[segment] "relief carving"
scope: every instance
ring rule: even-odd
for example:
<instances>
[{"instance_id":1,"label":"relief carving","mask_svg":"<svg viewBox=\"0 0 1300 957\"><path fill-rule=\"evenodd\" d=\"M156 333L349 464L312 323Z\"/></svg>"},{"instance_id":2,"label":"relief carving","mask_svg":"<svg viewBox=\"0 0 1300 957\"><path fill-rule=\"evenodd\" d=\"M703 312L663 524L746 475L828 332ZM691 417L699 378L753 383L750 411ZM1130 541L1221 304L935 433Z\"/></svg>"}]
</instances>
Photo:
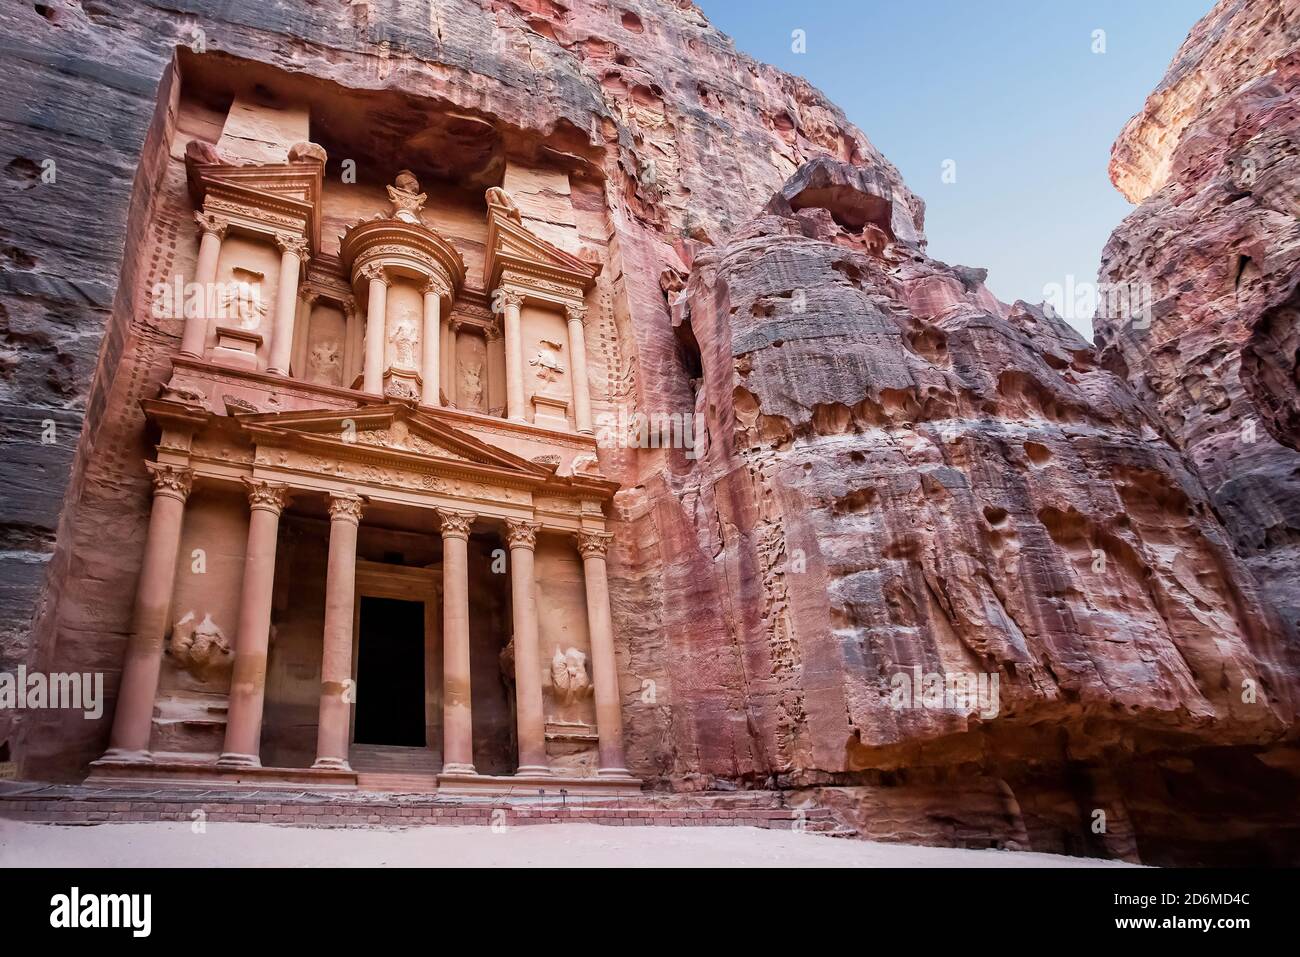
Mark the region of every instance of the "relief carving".
<instances>
[{"instance_id":1,"label":"relief carving","mask_svg":"<svg viewBox=\"0 0 1300 957\"><path fill-rule=\"evenodd\" d=\"M173 626L170 642L170 652L178 664L197 678L204 681L230 668L233 659L231 645L224 633L213 621L210 613L206 613L201 622L195 625L195 612L189 611Z\"/></svg>"},{"instance_id":2,"label":"relief carving","mask_svg":"<svg viewBox=\"0 0 1300 957\"><path fill-rule=\"evenodd\" d=\"M555 383L564 373L564 368L560 361L562 346L554 341L543 339L538 342L538 351L536 357L531 359L529 364L537 370L536 374L538 379L547 383Z\"/></svg>"},{"instance_id":3,"label":"relief carving","mask_svg":"<svg viewBox=\"0 0 1300 957\"><path fill-rule=\"evenodd\" d=\"M393 378L385 387L384 394L386 398L405 400L418 400L419 394L413 382L404 378Z\"/></svg>"},{"instance_id":4,"label":"relief carving","mask_svg":"<svg viewBox=\"0 0 1300 957\"><path fill-rule=\"evenodd\" d=\"M341 360L339 343L332 341L323 341L314 345L311 350L308 362L308 381L335 384L339 381L341 370Z\"/></svg>"},{"instance_id":5,"label":"relief carving","mask_svg":"<svg viewBox=\"0 0 1300 957\"><path fill-rule=\"evenodd\" d=\"M416 350L417 342L414 323L407 316L403 316L395 325L393 332L389 335L389 341L394 359L394 365L400 368L414 370L416 361Z\"/></svg>"},{"instance_id":6,"label":"relief carving","mask_svg":"<svg viewBox=\"0 0 1300 957\"><path fill-rule=\"evenodd\" d=\"M258 328L266 314L268 307L261 297L261 282L263 274L240 268L232 270L232 280L228 283L220 284L219 295L220 315L237 321L242 330L251 330Z\"/></svg>"},{"instance_id":7,"label":"relief carving","mask_svg":"<svg viewBox=\"0 0 1300 957\"><path fill-rule=\"evenodd\" d=\"M462 399L465 407L475 410L481 411L483 404L483 387L482 383L483 367L482 363L472 363L461 362L459 366L460 374L460 385L458 394Z\"/></svg>"},{"instance_id":8,"label":"relief carving","mask_svg":"<svg viewBox=\"0 0 1300 957\"><path fill-rule=\"evenodd\" d=\"M586 669L586 654L572 647L563 652L557 645L552 659L550 672L552 693L556 701L565 705L571 705L590 696L592 692L591 682Z\"/></svg>"}]
</instances>

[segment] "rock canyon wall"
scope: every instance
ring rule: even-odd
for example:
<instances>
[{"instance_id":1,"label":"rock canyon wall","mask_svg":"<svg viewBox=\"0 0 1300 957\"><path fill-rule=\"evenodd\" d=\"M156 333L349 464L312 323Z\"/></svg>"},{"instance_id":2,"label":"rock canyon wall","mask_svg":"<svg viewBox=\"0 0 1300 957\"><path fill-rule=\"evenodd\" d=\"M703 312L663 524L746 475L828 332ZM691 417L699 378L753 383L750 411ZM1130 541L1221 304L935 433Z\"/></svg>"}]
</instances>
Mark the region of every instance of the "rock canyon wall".
<instances>
[{"instance_id":1,"label":"rock canyon wall","mask_svg":"<svg viewBox=\"0 0 1300 957\"><path fill-rule=\"evenodd\" d=\"M660 789L783 788L792 800L829 804L868 837L1180 861L1300 859L1297 823L1295 577L1296 491L1296 5L1222 2L1190 37L1167 80L1117 143L1112 175L1139 207L1109 244L1102 278L1149 281L1158 291L1150 329L1123 329L1099 319L1099 352L1049 312L993 298L980 271L927 257L923 204L861 132L809 84L745 57L686 0L406 0L269 4L212 0L7 2L0 12L6 39L0 57L15 93L2 109L0 384L5 405L0 567L0 669L103 670L116 687L147 511L147 437L138 404L166 383L181 324L148 319L147 288L171 267L191 269L195 243L169 204L183 186L186 143L216 143L228 105L185 100L182 90L238 84L271 102L302 104L335 181L348 158L362 171L418 165L450 194L505 185L535 233L602 266L588 357L602 473L618 480L609 566L630 770ZM11 740L27 777L75 779L103 749L108 724L0 714L0 740ZM637 419L692 425L694 448L654 447ZM1259 421L1252 445L1237 439L1246 419Z\"/></svg>"}]
</instances>

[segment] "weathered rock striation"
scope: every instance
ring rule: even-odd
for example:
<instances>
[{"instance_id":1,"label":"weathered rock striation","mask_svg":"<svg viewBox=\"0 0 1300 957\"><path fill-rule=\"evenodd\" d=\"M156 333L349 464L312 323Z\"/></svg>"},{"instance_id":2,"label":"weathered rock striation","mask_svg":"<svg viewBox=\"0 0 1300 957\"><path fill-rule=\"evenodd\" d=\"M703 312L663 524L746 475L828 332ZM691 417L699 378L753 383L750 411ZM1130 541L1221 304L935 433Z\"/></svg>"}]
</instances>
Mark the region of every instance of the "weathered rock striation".
<instances>
[{"instance_id":1,"label":"weathered rock striation","mask_svg":"<svg viewBox=\"0 0 1300 957\"><path fill-rule=\"evenodd\" d=\"M1103 254L1100 281L1142 288L1151 302L1149 321L1134 322L1103 312L1095 319L1102 362L1127 380L1204 484L1240 558L1250 567L1269 603L1279 611L1290 647L1300 647L1300 146L1300 6L1292 2L1243 3L1224 0L1196 26L1176 56L1164 81L1116 141L1111 158L1111 180L1138 207L1114 232Z\"/></svg>"},{"instance_id":2,"label":"weathered rock striation","mask_svg":"<svg viewBox=\"0 0 1300 957\"><path fill-rule=\"evenodd\" d=\"M148 277L194 258L171 204L182 164L167 154L177 80L237 73L307 102L334 177L343 158L374 169L423 151L431 175L466 191L499 185L507 161L562 172L571 191L561 198L544 178L520 203L528 229L602 263L597 329L589 334L592 404L604 431L598 466L617 481L609 562L629 770L663 790L781 787L794 800L830 805L869 837L1183 861L1296 860L1300 834L1287 809L1296 782L1294 618L1295 448L1295 181L1294 5L1222 3L1193 34L1171 79L1121 139L1112 171L1135 198L1172 176L1112 239L1102 274L1145 279L1160 289L1150 330L1116 330L1099 321L1101 356L1055 316L989 294L982 270L941 264L925 255L924 206L862 133L809 84L743 56L687 1L444 0L419 4L138 3L121 10L88 1L6 8L0 59L15 91L0 119L7 160L0 234L5 437L0 669L105 670L116 685L147 514L146 433L138 405L165 385L182 327L147 316ZM107 726L40 712L0 726L29 777L76 778L104 749ZM702 421L693 449L645 447L635 416ZM925 701L926 675L969 679L984 695ZM1228 445L1249 414L1260 420L1254 446ZM899 700L899 676L921 685ZM1192 83L1198 63L1219 79ZM40 441L46 419L63 439ZM215 141L198 123L191 142Z\"/></svg>"}]
</instances>

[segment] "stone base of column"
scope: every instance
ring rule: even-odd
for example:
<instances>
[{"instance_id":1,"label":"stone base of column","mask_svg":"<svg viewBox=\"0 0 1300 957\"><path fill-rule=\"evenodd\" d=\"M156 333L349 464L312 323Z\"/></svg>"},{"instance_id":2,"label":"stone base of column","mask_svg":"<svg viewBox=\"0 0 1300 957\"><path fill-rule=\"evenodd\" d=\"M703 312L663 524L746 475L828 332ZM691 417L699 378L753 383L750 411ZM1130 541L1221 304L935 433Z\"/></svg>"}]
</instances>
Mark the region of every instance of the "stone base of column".
<instances>
[{"instance_id":1,"label":"stone base of column","mask_svg":"<svg viewBox=\"0 0 1300 957\"><path fill-rule=\"evenodd\" d=\"M261 768L260 756L227 752L221 754L215 765L220 768Z\"/></svg>"},{"instance_id":2,"label":"stone base of column","mask_svg":"<svg viewBox=\"0 0 1300 957\"><path fill-rule=\"evenodd\" d=\"M109 748L98 761L102 762L124 764L153 764L153 754L147 750L135 750L116 748Z\"/></svg>"},{"instance_id":3,"label":"stone base of column","mask_svg":"<svg viewBox=\"0 0 1300 957\"><path fill-rule=\"evenodd\" d=\"M597 772L597 777L615 779L633 779L630 771L625 768L600 768Z\"/></svg>"},{"instance_id":4,"label":"stone base of column","mask_svg":"<svg viewBox=\"0 0 1300 957\"><path fill-rule=\"evenodd\" d=\"M520 765L516 772L516 776L548 776L552 774L552 770L548 766L540 765Z\"/></svg>"},{"instance_id":5,"label":"stone base of column","mask_svg":"<svg viewBox=\"0 0 1300 957\"><path fill-rule=\"evenodd\" d=\"M312 765L312 769L351 772L352 770L349 763L346 759L323 757L316 760Z\"/></svg>"},{"instance_id":6,"label":"stone base of column","mask_svg":"<svg viewBox=\"0 0 1300 957\"><path fill-rule=\"evenodd\" d=\"M447 763L443 767L440 773L450 775L476 775L477 773L472 764L454 763Z\"/></svg>"}]
</instances>

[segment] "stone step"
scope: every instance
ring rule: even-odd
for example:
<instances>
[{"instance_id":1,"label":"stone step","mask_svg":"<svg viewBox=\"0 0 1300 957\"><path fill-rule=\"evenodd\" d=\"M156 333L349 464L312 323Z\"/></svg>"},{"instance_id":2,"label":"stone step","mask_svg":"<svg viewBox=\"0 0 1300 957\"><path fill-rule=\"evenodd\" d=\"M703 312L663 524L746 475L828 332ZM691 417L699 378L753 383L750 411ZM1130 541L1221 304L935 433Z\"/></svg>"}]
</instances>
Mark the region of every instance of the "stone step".
<instances>
[{"instance_id":1,"label":"stone step","mask_svg":"<svg viewBox=\"0 0 1300 957\"><path fill-rule=\"evenodd\" d=\"M437 789L437 775L433 773L426 774L395 772L358 772L358 789L365 791L418 794L423 793L434 793Z\"/></svg>"},{"instance_id":2,"label":"stone step","mask_svg":"<svg viewBox=\"0 0 1300 957\"><path fill-rule=\"evenodd\" d=\"M349 763L357 773L386 773L427 775L436 773L441 765L437 753L426 748L416 748L353 744L349 750Z\"/></svg>"}]
</instances>

